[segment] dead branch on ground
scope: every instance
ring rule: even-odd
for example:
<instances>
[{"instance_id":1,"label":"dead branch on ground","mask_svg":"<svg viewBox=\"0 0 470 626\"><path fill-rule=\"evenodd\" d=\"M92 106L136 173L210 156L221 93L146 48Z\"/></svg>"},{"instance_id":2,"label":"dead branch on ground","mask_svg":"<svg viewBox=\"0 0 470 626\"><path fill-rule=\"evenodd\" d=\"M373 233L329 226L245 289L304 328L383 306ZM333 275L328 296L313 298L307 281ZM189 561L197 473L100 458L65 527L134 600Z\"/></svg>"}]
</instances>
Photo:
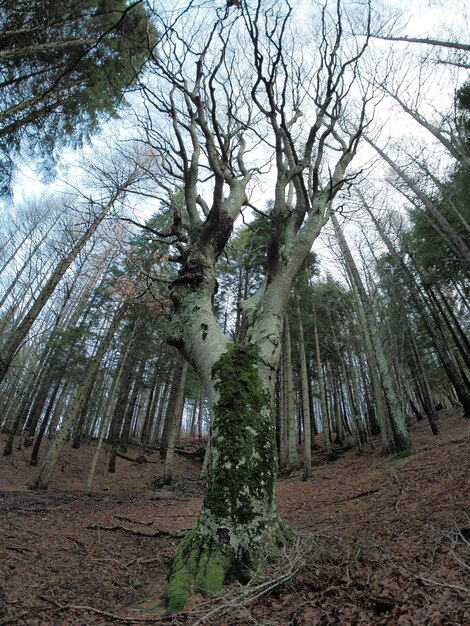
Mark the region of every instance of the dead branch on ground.
<instances>
[{"instance_id":1,"label":"dead branch on ground","mask_svg":"<svg viewBox=\"0 0 470 626\"><path fill-rule=\"evenodd\" d=\"M109 531L113 532L116 531L121 531L130 533L135 535L147 537L152 538L158 537L165 536L173 538L181 538L192 529L184 529L180 531L176 531L174 532L160 529L149 533L144 532L140 530L133 529L120 525L109 526L105 526L100 524L91 524L85 528L91 529Z\"/></svg>"}]
</instances>

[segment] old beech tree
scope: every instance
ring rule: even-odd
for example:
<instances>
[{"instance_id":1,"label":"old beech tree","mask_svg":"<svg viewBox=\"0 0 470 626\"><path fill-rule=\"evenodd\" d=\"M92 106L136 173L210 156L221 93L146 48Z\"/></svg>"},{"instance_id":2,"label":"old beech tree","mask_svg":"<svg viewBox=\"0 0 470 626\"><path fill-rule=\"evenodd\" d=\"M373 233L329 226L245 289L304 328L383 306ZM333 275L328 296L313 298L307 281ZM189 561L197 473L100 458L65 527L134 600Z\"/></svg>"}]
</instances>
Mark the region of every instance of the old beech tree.
<instances>
[{"instance_id":1,"label":"old beech tree","mask_svg":"<svg viewBox=\"0 0 470 626\"><path fill-rule=\"evenodd\" d=\"M156 26L160 36L158 52L153 59L154 72L145 83L149 116L144 122L147 147L154 155L154 177L167 197L172 219L171 231L159 232L171 245L180 270L170 289L173 308L170 340L193 366L203 382L213 413L209 473L203 506L196 526L183 540L174 558L166 599L169 610L181 608L192 591L215 592L229 576L243 580L287 539L288 534L278 514L275 497L277 462L272 400L280 351L284 315L292 284L314 242L328 218L334 197L348 181L347 169L355 153L363 125L366 97L357 86L356 71L368 39L344 43L342 7L340 1L313 16L299 15L289 2L259 1L233 3L185 3L181 11L156 7ZM214 317L213 300L217 287L216 264L232 234L236 219L250 208L270 221L266 277L259 291L242 304L246 334L237 344L225 335Z\"/></svg>"}]
</instances>

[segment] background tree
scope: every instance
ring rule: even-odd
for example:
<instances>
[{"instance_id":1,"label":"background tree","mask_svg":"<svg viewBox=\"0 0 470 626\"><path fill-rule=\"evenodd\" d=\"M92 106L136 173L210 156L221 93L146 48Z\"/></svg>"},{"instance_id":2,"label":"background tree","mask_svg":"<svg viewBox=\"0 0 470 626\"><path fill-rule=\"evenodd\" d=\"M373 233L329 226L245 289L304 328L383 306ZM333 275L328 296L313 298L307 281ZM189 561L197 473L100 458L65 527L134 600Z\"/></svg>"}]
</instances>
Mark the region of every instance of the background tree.
<instances>
[{"instance_id":1,"label":"background tree","mask_svg":"<svg viewBox=\"0 0 470 626\"><path fill-rule=\"evenodd\" d=\"M100 123L116 113L123 101L123 96L135 83L156 41L156 34L142 1L120 0L88 0L56 2L49 0L34 2L3 0L0 15L0 66L2 70L2 80L0 84L0 173L3 190L9 185L15 157L26 149L37 161L41 159L50 166L55 149L67 144L77 145L96 131Z\"/></svg>"}]
</instances>

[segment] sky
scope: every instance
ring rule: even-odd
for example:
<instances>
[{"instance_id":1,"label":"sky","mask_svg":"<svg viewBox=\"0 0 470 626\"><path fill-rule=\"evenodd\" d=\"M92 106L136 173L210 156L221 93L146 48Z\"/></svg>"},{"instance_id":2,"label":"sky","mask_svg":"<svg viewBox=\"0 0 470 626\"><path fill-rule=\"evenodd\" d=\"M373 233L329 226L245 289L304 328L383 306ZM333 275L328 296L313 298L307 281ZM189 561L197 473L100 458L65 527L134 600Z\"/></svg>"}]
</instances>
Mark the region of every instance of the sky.
<instances>
[{"instance_id":1,"label":"sky","mask_svg":"<svg viewBox=\"0 0 470 626\"><path fill-rule=\"evenodd\" d=\"M457 28L465 41L469 40L468 34L468 11L465 3L460 0L410 0L406 3L396 0L388 0L382 4L394 6L398 11L405 9L407 16L402 18L402 23L406 25L403 30L403 34L419 37L434 36L447 37L449 28ZM13 198L13 204L21 203L28 200L34 195L39 196L50 191L59 191L65 188L64 180L60 176L53 184L46 184L41 182L40 178L31 165L25 163L21 165L15 180ZM61 175L77 176L75 164L81 153L66 149L61 160ZM413 124L406 115L401 114L401 127L403 134L407 135L410 131L420 133L419 129L413 128ZM375 41L374 45L385 50L391 46L405 48L407 44L393 44ZM414 46L411 50L420 54L422 49L425 54L432 50L426 46ZM430 100L436 105L443 87L441 83L436 88L436 95ZM375 10L381 5L380 0L372 3ZM300 0L307 7L311 4L311 0ZM89 147L84 150L89 153L94 149ZM396 130L396 116L392 119ZM99 145L99 139L94 141Z\"/></svg>"}]
</instances>

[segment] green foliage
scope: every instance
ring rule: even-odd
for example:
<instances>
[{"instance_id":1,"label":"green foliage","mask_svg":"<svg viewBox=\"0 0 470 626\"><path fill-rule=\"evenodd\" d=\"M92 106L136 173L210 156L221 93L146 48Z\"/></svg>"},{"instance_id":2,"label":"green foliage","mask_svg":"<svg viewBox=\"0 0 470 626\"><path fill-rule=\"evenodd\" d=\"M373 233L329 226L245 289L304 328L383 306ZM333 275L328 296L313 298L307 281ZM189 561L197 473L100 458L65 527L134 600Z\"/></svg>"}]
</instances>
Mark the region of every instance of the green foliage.
<instances>
[{"instance_id":1,"label":"green foliage","mask_svg":"<svg viewBox=\"0 0 470 626\"><path fill-rule=\"evenodd\" d=\"M425 212L417 209L410 210L411 228L404 241L406 249L412 254L414 261L420 269L424 269L428 274L428 279L445 285L450 279L457 280L466 280L468 271L465 264L455 251L437 225L432 223ZM468 228L470 221L470 197L468 193L470 186L470 169L465 164L457 163L448 175L432 199L436 207L459 236L470 246L470 238ZM456 130L460 142L466 149L467 155L470 155L470 81L468 81L456 92Z\"/></svg>"},{"instance_id":2,"label":"green foliage","mask_svg":"<svg viewBox=\"0 0 470 626\"><path fill-rule=\"evenodd\" d=\"M457 126L460 136L461 141L463 141L467 149L467 154L470 154L470 80L462 85L456 94L456 104L458 113L457 122Z\"/></svg>"},{"instance_id":3,"label":"green foliage","mask_svg":"<svg viewBox=\"0 0 470 626\"><path fill-rule=\"evenodd\" d=\"M341 359L345 349L351 347L358 335L355 325L355 318L352 294L345 286L328 275L324 280L315 284L313 294L317 328L323 361L336 363ZM305 330L307 338L313 338L313 321L311 317L305 320ZM307 344L311 345L313 339Z\"/></svg>"},{"instance_id":4,"label":"green foliage","mask_svg":"<svg viewBox=\"0 0 470 626\"><path fill-rule=\"evenodd\" d=\"M14 155L26 147L30 154L43 159L50 167L55 148L65 144L78 145L97 129L101 121L115 114L123 100L123 94L134 84L156 40L156 33L149 21L149 17L142 3L131 3L127 0L40 0L36 2L7 0L3 4L0 19L0 63L3 77L0 93L0 153L1 157L0 170L4 190L8 184L12 172Z\"/></svg>"}]
</instances>

